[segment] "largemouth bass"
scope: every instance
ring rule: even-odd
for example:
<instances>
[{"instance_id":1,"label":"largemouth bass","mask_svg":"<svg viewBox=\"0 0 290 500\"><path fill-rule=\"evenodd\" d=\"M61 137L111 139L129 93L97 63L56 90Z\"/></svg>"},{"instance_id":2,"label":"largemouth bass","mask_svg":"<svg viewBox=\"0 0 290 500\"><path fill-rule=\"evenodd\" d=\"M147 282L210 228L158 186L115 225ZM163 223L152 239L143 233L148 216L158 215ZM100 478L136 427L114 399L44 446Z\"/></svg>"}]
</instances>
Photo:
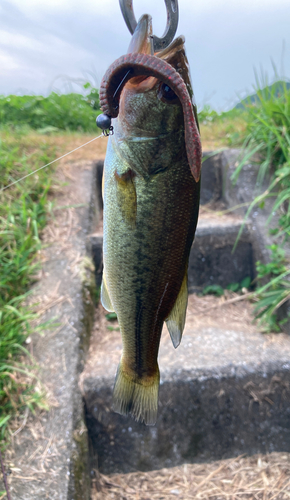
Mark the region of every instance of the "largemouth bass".
<instances>
[{"instance_id":1,"label":"largemouth bass","mask_svg":"<svg viewBox=\"0 0 290 500\"><path fill-rule=\"evenodd\" d=\"M134 33L127 54L113 63L104 76L100 90L100 100L103 111L111 117L117 117L113 120L114 134L109 137L104 169L103 189L104 207L104 240L103 244L104 270L101 291L101 300L105 309L116 312L122 336L123 351L116 377L114 391L114 411L124 415L131 413L134 418L148 425L154 424L157 417L159 383L158 352L162 328L165 320L175 348L179 345L184 327L187 304L187 270L189 254L195 232L198 217L201 161L201 148L195 107L192 103L193 92L191 87L188 64L184 48L184 37L179 37L166 49L153 55L150 40L152 29L150 16L144 15L140 20Z\"/></svg>"}]
</instances>

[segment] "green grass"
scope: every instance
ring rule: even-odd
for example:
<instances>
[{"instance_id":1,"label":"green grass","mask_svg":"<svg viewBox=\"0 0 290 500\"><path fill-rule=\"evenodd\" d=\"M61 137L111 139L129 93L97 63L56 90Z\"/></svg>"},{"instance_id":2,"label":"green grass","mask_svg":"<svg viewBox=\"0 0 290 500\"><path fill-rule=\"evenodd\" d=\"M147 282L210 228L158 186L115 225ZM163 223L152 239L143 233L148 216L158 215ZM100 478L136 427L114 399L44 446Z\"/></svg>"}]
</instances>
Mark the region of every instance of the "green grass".
<instances>
[{"instance_id":1,"label":"green grass","mask_svg":"<svg viewBox=\"0 0 290 500\"><path fill-rule=\"evenodd\" d=\"M250 277L245 277L241 282L229 283L224 289L222 286L215 284L209 285L205 287L202 291L201 295L206 295L210 294L219 297L223 295L224 295L224 291L227 290L237 293L242 292L244 293L245 289L248 290L251 286L252 281Z\"/></svg>"},{"instance_id":2,"label":"green grass","mask_svg":"<svg viewBox=\"0 0 290 500\"><path fill-rule=\"evenodd\" d=\"M255 160L260 164L257 179L257 186L261 186L264 180L268 178L267 189L255 198L249 207L245 219L249 216L254 207L258 206L262 209L267 198L273 198L273 205L268 224L272 218L274 213L280 213L278 224L270 231L274 239L274 244L271 248L271 255L269 264L265 267L259 262L257 263L258 285L256 292L257 303L256 308L257 318L267 331L280 331L282 325L279 321L279 309L290 296L290 284L289 280L290 270L289 262L286 258L283 247L290 237L290 101L290 91L289 86L280 84L278 93L274 84L267 91L257 79L256 104L249 103L246 110L247 127L244 142L244 155L232 178L235 183L243 166L250 160Z\"/></svg>"},{"instance_id":3,"label":"green grass","mask_svg":"<svg viewBox=\"0 0 290 500\"><path fill-rule=\"evenodd\" d=\"M41 245L39 235L46 222L46 209L47 197L50 187L50 180L52 169L48 168L41 171L9 189L0 193L0 377L0 442L7 438L7 429L10 418L26 407L32 410L36 406L43 405L43 400L36 383L35 377L23 363L23 354L27 353L23 347L24 341L31 332L31 322L35 317L26 304L30 286L33 282L37 267L35 256ZM7 129L3 129L0 133L0 189L8 184L52 160L55 153L54 148L41 142L35 135L33 141L30 134L14 129L13 134Z\"/></svg>"},{"instance_id":4,"label":"green grass","mask_svg":"<svg viewBox=\"0 0 290 500\"><path fill-rule=\"evenodd\" d=\"M82 131L82 132L95 131L96 127L95 121L97 116L100 112L98 90L92 87L88 82L84 87L86 95L76 93L64 94L51 93L48 97L38 96L18 96L12 95L6 96L0 96L0 123L19 126L24 125L43 132L53 132L59 130Z\"/></svg>"},{"instance_id":5,"label":"green grass","mask_svg":"<svg viewBox=\"0 0 290 500\"><path fill-rule=\"evenodd\" d=\"M285 251L274 244L269 247L271 251L271 258L269 262L265 264L258 261L256 265L257 269L257 274L258 286L256 292L256 296L257 300L255 308L256 318L259 321L266 332L279 332L288 318L281 319L279 313L279 309L286 301L290 299L290 284L288 279L290 274L290 268L289 263L285 258Z\"/></svg>"},{"instance_id":6,"label":"green grass","mask_svg":"<svg viewBox=\"0 0 290 500\"><path fill-rule=\"evenodd\" d=\"M285 84L280 88L284 90L277 95L273 86L271 91L267 92L263 89L257 88L257 100L256 105L249 104L246 109L247 132L244 144L246 156L250 159L258 152L260 166L257 181L258 185L262 183L266 174L275 173L285 165L289 164L290 130L290 91ZM243 165L242 161L235 173L233 180L236 179Z\"/></svg>"}]
</instances>

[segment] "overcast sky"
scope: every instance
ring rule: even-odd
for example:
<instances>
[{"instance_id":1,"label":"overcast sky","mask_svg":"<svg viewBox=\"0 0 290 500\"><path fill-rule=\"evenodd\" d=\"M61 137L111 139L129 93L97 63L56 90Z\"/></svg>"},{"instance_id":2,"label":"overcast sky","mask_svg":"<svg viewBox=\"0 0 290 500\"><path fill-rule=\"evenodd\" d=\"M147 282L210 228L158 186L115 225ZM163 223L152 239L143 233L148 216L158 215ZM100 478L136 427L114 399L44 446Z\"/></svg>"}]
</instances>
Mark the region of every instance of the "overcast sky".
<instances>
[{"instance_id":1,"label":"overcast sky","mask_svg":"<svg viewBox=\"0 0 290 500\"><path fill-rule=\"evenodd\" d=\"M19 93L47 94L51 89L69 90L67 82L71 79L85 79L98 86L105 71L112 62L127 51L131 36L123 20L118 0L0 0L0 94ZM247 92L252 92L255 81L254 68L261 74L260 68L267 72L270 82L274 77L271 60L276 64L280 76L290 77L290 0L179 0L179 25L177 33L185 36L195 95L199 106L209 104L219 110L228 108ZM159 36L163 34L166 22L165 0L132 0L137 20L144 12L152 15L154 33Z\"/></svg>"}]
</instances>

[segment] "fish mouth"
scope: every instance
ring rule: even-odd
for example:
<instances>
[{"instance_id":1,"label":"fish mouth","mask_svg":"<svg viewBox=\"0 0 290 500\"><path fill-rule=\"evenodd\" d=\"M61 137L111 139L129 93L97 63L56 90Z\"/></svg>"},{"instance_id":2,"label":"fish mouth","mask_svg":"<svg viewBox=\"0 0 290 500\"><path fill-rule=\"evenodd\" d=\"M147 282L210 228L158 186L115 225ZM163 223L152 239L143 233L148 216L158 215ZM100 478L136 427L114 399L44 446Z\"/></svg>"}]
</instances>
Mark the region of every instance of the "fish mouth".
<instances>
[{"instance_id":1,"label":"fish mouth","mask_svg":"<svg viewBox=\"0 0 290 500\"><path fill-rule=\"evenodd\" d=\"M130 99L130 93L145 93L160 83L165 85L161 100L166 97L164 92L172 92L180 102L183 111L184 127L184 137L188 162L195 181L199 183L201 167L201 147L196 110L192 101L193 94L188 69L188 63L184 49L184 38L180 37L175 40L164 50L152 55L152 45L151 41L152 25L150 16L144 14L139 21L131 40L128 53L115 61L108 69L103 78L100 88L100 102L103 112L112 118L116 118L120 113L120 120L127 121L130 130L130 121L125 118L128 114L128 109L125 104L126 98ZM148 141L152 139L146 130L146 136L137 136L135 140L130 132L128 136L133 138L133 142ZM132 115L139 111L132 106Z\"/></svg>"}]
</instances>

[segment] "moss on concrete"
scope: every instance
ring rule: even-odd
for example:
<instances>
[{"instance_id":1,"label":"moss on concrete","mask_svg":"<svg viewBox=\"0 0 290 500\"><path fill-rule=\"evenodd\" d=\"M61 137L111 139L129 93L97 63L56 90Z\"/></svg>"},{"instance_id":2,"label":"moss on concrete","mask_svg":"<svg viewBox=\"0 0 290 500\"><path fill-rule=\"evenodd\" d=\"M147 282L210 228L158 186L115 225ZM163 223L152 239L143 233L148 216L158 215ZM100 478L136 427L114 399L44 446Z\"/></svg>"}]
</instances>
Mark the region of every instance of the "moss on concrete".
<instances>
[{"instance_id":1,"label":"moss on concrete","mask_svg":"<svg viewBox=\"0 0 290 500\"><path fill-rule=\"evenodd\" d=\"M72 486L70 496L68 500L90 500L91 481L89 463L89 458L88 435L86 426L83 419L80 419L76 428L73 433L74 448L71 457L71 478Z\"/></svg>"}]
</instances>

